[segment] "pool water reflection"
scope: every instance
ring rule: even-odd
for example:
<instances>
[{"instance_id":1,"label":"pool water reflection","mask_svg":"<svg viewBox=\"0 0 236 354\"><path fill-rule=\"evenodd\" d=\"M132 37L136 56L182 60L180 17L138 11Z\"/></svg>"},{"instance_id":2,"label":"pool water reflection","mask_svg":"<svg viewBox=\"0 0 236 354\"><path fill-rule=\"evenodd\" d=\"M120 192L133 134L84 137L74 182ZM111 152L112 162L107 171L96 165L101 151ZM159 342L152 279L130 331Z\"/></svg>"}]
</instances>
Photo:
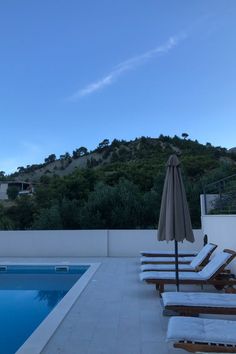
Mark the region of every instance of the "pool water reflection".
<instances>
[{"instance_id":1,"label":"pool water reflection","mask_svg":"<svg viewBox=\"0 0 236 354\"><path fill-rule=\"evenodd\" d=\"M11 271L0 274L0 354L14 354L19 348L38 326L43 320L65 295L86 270L89 267L78 267L65 274L55 274L54 268L49 272L44 269L38 270L35 268L33 273L32 268L27 270L23 269L20 274L18 269L14 272Z\"/></svg>"}]
</instances>

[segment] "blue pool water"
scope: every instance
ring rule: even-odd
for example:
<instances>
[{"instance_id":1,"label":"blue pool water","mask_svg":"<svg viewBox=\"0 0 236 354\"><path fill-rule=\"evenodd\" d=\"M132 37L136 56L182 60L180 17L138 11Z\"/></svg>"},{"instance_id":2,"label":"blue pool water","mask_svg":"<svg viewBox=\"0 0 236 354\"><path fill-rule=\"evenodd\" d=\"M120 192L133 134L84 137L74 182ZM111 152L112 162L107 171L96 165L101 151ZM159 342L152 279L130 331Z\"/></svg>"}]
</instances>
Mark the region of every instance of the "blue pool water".
<instances>
[{"instance_id":1,"label":"blue pool water","mask_svg":"<svg viewBox=\"0 0 236 354\"><path fill-rule=\"evenodd\" d=\"M65 295L75 283L88 268L88 266L80 266L58 267L55 271L55 266L6 266L8 267L0 266L0 354L14 354L43 320Z\"/></svg>"}]
</instances>

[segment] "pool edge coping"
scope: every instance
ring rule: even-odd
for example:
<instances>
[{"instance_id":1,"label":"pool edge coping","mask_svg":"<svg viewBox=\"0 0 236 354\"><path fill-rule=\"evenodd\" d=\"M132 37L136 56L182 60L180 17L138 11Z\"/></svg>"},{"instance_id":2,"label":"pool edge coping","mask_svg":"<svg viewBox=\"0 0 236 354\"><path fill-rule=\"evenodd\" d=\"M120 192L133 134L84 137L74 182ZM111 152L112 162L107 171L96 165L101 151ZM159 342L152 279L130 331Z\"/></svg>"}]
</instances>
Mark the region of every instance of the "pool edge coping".
<instances>
[{"instance_id":1,"label":"pool edge coping","mask_svg":"<svg viewBox=\"0 0 236 354\"><path fill-rule=\"evenodd\" d=\"M102 263L98 262L93 263L91 262L58 262L54 265L74 265L89 266L88 270L83 274L62 299L46 317L15 353L16 354L40 354L47 344L59 326L74 304L86 287L91 279L98 269ZM50 262L44 263L17 263L11 262L12 265L41 265L55 264Z\"/></svg>"}]
</instances>

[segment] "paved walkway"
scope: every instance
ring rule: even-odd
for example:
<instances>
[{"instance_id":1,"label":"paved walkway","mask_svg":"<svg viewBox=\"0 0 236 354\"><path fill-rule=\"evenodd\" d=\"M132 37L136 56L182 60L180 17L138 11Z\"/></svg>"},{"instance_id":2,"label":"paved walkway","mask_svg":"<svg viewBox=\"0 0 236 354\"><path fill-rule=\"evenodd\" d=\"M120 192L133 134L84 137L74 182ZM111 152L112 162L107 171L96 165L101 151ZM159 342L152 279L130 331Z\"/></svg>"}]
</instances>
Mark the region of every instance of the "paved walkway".
<instances>
[{"instance_id":1,"label":"paved walkway","mask_svg":"<svg viewBox=\"0 0 236 354\"><path fill-rule=\"evenodd\" d=\"M117 258L89 259L80 259L84 262L91 261L100 261L102 264L67 316L61 324L43 351L43 354L54 354L58 353L69 354L162 354L187 353L183 351L171 348L165 341L168 318L162 316L162 310L159 298L153 286L149 286L140 282L138 278L139 264L137 258Z\"/></svg>"}]
</instances>

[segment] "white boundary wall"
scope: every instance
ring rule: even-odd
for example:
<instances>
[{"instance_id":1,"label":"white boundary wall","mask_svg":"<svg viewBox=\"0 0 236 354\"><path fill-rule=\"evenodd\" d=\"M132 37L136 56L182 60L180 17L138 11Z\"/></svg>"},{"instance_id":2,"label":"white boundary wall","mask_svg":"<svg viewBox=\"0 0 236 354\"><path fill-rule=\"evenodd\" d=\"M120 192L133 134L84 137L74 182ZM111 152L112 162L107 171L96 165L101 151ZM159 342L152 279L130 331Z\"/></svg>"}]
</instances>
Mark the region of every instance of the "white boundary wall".
<instances>
[{"instance_id":1,"label":"white boundary wall","mask_svg":"<svg viewBox=\"0 0 236 354\"><path fill-rule=\"evenodd\" d=\"M236 250L236 215L205 215L204 209L203 196L201 196L201 203L202 225L202 229L203 235L208 235L208 241L214 243L218 245L216 252L220 251L226 248ZM233 273L236 274L236 260L234 260L229 268L232 269Z\"/></svg>"},{"instance_id":2,"label":"white boundary wall","mask_svg":"<svg viewBox=\"0 0 236 354\"><path fill-rule=\"evenodd\" d=\"M139 255L140 251L151 250L163 250L174 251L174 242L157 241L157 230L109 230L109 256L135 256ZM179 243L179 251L198 251L203 245L203 235L201 230L194 230L195 242L191 243L186 241Z\"/></svg>"},{"instance_id":3,"label":"white boundary wall","mask_svg":"<svg viewBox=\"0 0 236 354\"><path fill-rule=\"evenodd\" d=\"M138 256L140 251L145 250L174 250L174 246L172 242L157 242L157 230L58 230L48 231L0 231L0 257L94 257L104 257L109 256L114 257L131 256ZM197 251L203 246L203 235L201 230L194 230L195 238L195 242L191 243L186 241L179 244L179 250L188 251Z\"/></svg>"}]
</instances>

